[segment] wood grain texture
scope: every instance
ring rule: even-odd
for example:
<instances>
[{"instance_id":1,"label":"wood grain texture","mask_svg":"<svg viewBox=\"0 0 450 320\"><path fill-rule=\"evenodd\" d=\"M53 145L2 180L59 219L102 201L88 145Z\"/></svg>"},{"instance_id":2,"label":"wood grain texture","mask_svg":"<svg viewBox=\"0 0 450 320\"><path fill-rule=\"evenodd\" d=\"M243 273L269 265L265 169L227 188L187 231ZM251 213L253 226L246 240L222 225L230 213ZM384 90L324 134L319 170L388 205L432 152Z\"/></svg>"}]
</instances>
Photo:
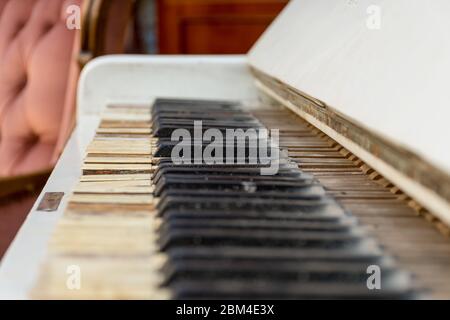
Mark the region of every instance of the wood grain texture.
<instances>
[{"instance_id":1,"label":"wood grain texture","mask_svg":"<svg viewBox=\"0 0 450 320\"><path fill-rule=\"evenodd\" d=\"M450 10L450 2L446 0L435 0L432 7L427 0L415 0L413 6L409 0L386 1L382 0L360 0L356 1L340 0L293 0L286 8L269 30L259 40L249 54L249 65L298 92L305 93L323 105L329 106L343 115L359 125L418 155L450 175L450 150L449 145L450 127L447 122L450 117L450 92L447 85L450 81L450 37L443 36L450 27L450 22L446 15ZM367 9L380 11L380 29L371 29L366 25L375 16L368 13ZM286 87L283 93L288 97L292 92Z\"/></svg>"},{"instance_id":2,"label":"wood grain texture","mask_svg":"<svg viewBox=\"0 0 450 320\"><path fill-rule=\"evenodd\" d=\"M246 53L287 3L287 0L186 0L179 1L166 0L157 1L158 9L159 52L165 54L231 54Z\"/></svg>"},{"instance_id":3,"label":"wood grain texture","mask_svg":"<svg viewBox=\"0 0 450 320\"><path fill-rule=\"evenodd\" d=\"M401 145L397 145L383 134L379 134L356 122L351 118L297 90L258 70L252 69L258 81L258 85L263 90L314 125L333 137L375 168L387 176L434 214L441 219L443 223L450 225L450 176L431 162L427 161L426 157L420 156Z\"/></svg>"},{"instance_id":4,"label":"wood grain texture","mask_svg":"<svg viewBox=\"0 0 450 320\"><path fill-rule=\"evenodd\" d=\"M338 144L288 109L279 109L275 110L255 111L255 115L269 128L281 129L281 133L290 129L290 134L281 134L280 144L285 145L289 151L289 155L295 157L300 168L304 171L312 173L325 187L327 192L331 194L371 232L386 249L388 253L396 257L401 267L411 272L415 275L420 286L428 290L431 297L438 299L450 299L450 243L448 228L444 228L440 222L412 200L403 194L399 189ZM337 167L334 162L324 162L322 157L310 157L311 152L316 154L317 150L332 152L338 163L345 163L344 167ZM308 142L304 144L304 136Z\"/></svg>"}]
</instances>

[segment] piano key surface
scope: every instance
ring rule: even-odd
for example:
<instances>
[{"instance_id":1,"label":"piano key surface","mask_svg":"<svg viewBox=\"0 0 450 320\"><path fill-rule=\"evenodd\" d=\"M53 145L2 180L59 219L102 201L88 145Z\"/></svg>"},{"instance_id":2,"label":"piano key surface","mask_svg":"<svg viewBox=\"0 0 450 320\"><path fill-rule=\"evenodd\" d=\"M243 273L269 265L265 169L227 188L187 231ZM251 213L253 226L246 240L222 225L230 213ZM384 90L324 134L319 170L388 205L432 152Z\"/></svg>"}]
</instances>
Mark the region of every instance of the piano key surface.
<instances>
[{"instance_id":1,"label":"piano key surface","mask_svg":"<svg viewBox=\"0 0 450 320\"><path fill-rule=\"evenodd\" d=\"M109 106L104 118L88 151L80 183L75 188L66 212L51 240L49 255L33 294L37 298L131 298L141 299L164 298L391 298L405 299L421 297L422 290L406 271L400 268L357 221L349 208L361 203L359 210L365 212L364 204L375 202L375 208L385 206L386 215L396 215L391 202L407 215L413 212L396 195L372 180L347 156L335 142L325 138L289 112L281 109L267 109L248 112L233 102L171 100L157 100L153 110ZM202 115L208 120L206 128L219 124L226 128L239 128L242 121L250 124L243 128L281 128L280 148L287 150L288 157L280 163L280 172L274 176L261 176L258 165L205 166L201 165L172 165L169 153L158 153L158 145L177 128ZM81 290L68 291L62 269L65 261L70 261L88 272ZM383 269L382 292L367 289L367 268L371 265L378 265ZM231 122L215 121L215 116L226 118L231 114L238 114ZM184 120L172 124L177 115ZM377 217L376 209L372 209L370 216Z\"/></svg>"}]
</instances>

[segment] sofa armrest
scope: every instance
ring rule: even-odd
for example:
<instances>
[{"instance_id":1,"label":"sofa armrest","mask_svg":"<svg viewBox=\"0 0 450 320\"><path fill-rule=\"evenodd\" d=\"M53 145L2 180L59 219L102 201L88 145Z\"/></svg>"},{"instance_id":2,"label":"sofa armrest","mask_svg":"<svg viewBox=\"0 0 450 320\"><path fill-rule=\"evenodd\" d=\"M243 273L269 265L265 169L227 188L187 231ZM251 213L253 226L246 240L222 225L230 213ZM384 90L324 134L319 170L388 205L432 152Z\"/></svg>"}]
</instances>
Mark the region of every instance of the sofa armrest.
<instances>
[{"instance_id":1,"label":"sofa armrest","mask_svg":"<svg viewBox=\"0 0 450 320\"><path fill-rule=\"evenodd\" d=\"M27 191L31 192L39 190L44 186L52 171L52 169L47 169L43 170L30 174L16 176L12 177L0 178L0 199L11 196L18 193L22 192Z\"/></svg>"}]
</instances>

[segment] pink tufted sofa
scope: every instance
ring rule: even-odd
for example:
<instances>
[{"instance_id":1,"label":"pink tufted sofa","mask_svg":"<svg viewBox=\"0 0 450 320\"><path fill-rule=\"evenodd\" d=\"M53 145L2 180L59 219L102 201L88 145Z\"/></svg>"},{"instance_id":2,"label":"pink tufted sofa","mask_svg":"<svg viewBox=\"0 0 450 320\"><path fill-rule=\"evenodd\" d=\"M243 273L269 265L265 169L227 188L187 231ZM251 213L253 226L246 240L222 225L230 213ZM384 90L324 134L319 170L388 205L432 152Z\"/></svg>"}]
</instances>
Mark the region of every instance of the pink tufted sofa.
<instances>
[{"instance_id":1,"label":"pink tufted sofa","mask_svg":"<svg viewBox=\"0 0 450 320\"><path fill-rule=\"evenodd\" d=\"M66 10L69 5L81 5L81 0L0 0L0 177L21 175L51 168L55 162L70 130L74 107L73 99L78 69L74 56L77 30L69 30L66 25L67 14Z\"/></svg>"},{"instance_id":2,"label":"pink tufted sofa","mask_svg":"<svg viewBox=\"0 0 450 320\"><path fill-rule=\"evenodd\" d=\"M99 55L123 52L126 34L134 1L130 0L0 0L0 259L29 211L47 177L57 160L74 126L76 88L80 71L79 62L84 63ZM67 10L70 5L81 5L83 9L81 25L82 32L67 29L66 22L68 15Z\"/></svg>"}]
</instances>

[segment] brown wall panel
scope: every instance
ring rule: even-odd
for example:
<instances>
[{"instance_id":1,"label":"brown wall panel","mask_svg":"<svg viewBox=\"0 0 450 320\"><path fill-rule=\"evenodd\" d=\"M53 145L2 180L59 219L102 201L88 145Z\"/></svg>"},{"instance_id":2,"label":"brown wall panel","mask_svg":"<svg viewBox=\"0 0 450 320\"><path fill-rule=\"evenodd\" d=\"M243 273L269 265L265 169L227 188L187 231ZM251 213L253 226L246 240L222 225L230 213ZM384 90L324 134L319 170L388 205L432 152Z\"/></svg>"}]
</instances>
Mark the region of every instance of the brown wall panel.
<instances>
[{"instance_id":1,"label":"brown wall panel","mask_svg":"<svg viewBox=\"0 0 450 320\"><path fill-rule=\"evenodd\" d=\"M158 0L159 52L165 54L217 54L246 53L263 32L289 1L285 0Z\"/></svg>"}]
</instances>

